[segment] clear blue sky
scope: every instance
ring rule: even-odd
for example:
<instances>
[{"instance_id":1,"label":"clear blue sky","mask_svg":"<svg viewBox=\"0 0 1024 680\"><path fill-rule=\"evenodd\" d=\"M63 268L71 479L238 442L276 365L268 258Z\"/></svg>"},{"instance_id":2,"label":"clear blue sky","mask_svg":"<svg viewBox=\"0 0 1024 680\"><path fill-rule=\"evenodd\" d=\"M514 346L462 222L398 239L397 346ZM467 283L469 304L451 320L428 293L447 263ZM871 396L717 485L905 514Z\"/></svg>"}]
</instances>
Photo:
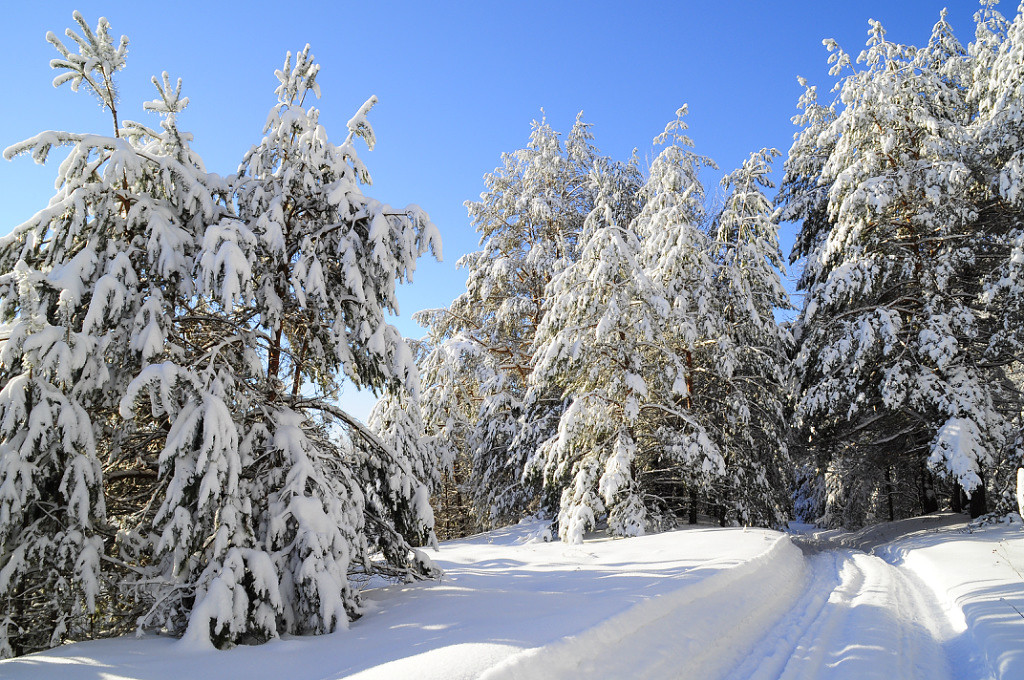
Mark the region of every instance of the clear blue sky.
<instances>
[{"instance_id":1,"label":"clear blue sky","mask_svg":"<svg viewBox=\"0 0 1024 680\"><path fill-rule=\"evenodd\" d=\"M542 106L555 129L567 131L579 110L592 123L598 146L609 155L625 159L635 146L647 158L651 141L682 103L690 104L689 127L699 153L712 157L726 173L753 151L771 145L786 153L792 141L798 74L807 77L826 97L831 86L822 39L831 37L855 55L865 42L869 18L881 20L891 40L924 45L944 5L962 43L973 38L974 0L751 1L589 2L338 2L322 3L184 1L175 3L129 2L21 2L7 8L0 108L0 149L46 129L109 133L109 118L87 93L53 88L49 60L57 54L44 38L49 29L61 36L78 8L92 27L100 15L108 17L114 34L130 37L128 67L120 73L121 118L156 121L141 105L155 95L149 78L164 71L182 79L191 104L178 124L192 133L209 171L233 173L245 150L259 141L285 52L299 50L308 42L321 65L321 121L334 141L346 135L345 122L372 93L381 101L369 116L379 139L375 151L362 153L375 182L366 193L400 207L413 202L428 210L444 238L444 263L422 260L414 282L402 291L399 329L416 338L423 332L408 316L419 309L445 306L464 289L465 273L454 268L459 256L478 247L462 203L483 191L482 175L498 166L501 153L522 147ZM59 153L44 167L25 157L0 164L0 235L44 208L52 193ZM368 413L373 398L348 393L342 404L362 418ZM783 230L783 247L788 255L793 229ZM1002 13L1013 16L1017 5L1005 2ZM721 173L707 176L710 191Z\"/></svg>"}]
</instances>

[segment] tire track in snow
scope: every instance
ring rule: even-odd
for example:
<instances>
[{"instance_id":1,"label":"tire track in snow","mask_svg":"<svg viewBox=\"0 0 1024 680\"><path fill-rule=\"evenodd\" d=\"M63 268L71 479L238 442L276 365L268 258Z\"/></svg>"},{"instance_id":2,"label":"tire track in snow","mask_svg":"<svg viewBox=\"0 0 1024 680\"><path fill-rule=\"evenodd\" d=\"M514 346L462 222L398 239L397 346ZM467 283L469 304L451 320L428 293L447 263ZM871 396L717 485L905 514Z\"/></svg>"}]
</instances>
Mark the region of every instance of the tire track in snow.
<instances>
[{"instance_id":1,"label":"tire track in snow","mask_svg":"<svg viewBox=\"0 0 1024 680\"><path fill-rule=\"evenodd\" d=\"M812 572L811 589L785 618L753 649L746 661L728 676L731 680L802 680L825 678L839 680L876 678L944 680L952 677L941 640L942 612L931 596L899 569L876 557L850 550L834 550L810 556L808 560Z\"/></svg>"},{"instance_id":2,"label":"tire track in snow","mask_svg":"<svg viewBox=\"0 0 1024 680\"><path fill-rule=\"evenodd\" d=\"M832 594L841 584L838 566L830 569L816 563L832 556L831 552L809 558L809 575L807 588L789 612L785 613L781 619L772 626L771 633L758 643L743 662L728 676L729 680L774 680L780 677L792 657L796 654L801 641L819 623Z\"/></svg>"}]
</instances>

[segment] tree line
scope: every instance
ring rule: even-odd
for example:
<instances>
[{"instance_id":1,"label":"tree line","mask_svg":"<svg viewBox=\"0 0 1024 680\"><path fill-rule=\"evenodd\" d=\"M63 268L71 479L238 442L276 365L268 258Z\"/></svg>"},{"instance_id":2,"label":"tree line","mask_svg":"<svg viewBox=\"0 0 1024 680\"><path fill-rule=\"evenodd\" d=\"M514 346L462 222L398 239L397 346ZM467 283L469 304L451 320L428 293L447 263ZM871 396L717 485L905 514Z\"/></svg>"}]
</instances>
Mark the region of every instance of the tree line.
<instances>
[{"instance_id":1,"label":"tree line","mask_svg":"<svg viewBox=\"0 0 1024 680\"><path fill-rule=\"evenodd\" d=\"M834 84L828 104L807 81L795 122L799 129L775 193L768 178L775 150L762 149L722 180L726 198L717 205L707 199L699 171L715 164L694 153L680 113L654 142L660 152L647 170L602 156L581 119L563 139L545 121L535 122L527 147L504 156L479 200L466 203L482 244L458 263L468 271L466 292L448 307L419 314L429 331L418 347L424 384L415 427L383 429L390 438L430 450L448 476L437 501L439 527L446 536L496 526L535 511L554 516L562 539L576 541L599 524L619 535L633 535L710 515L724 524L782 525L789 517L847 528L949 507L976 515L1014 507L1014 482L1021 460L1022 165L1023 14L1007 21L990 2L976 14L975 41L963 46L942 14L924 47L891 43L879 22L871 22L867 46L856 58L826 39ZM797 265L803 302L793 322L777 323L773 313L788 309L777 236L782 221L801 225L789 263Z\"/></svg>"}]
</instances>

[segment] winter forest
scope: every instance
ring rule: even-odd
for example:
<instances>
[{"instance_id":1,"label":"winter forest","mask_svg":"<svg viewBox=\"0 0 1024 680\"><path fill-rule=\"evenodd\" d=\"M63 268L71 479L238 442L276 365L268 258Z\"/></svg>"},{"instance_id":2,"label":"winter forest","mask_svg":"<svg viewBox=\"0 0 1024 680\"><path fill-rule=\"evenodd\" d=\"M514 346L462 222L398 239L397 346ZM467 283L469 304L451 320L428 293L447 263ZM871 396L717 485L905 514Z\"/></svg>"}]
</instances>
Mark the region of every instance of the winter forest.
<instances>
[{"instance_id":1,"label":"winter forest","mask_svg":"<svg viewBox=\"0 0 1024 680\"><path fill-rule=\"evenodd\" d=\"M686 104L669 117L662 133L627 159L606 157L584 116L560 133L541 115L521 148L504 153L466 208L480 248L460 259L466 290L447 307L417 312L425 337L405 339L392 323L398 286L410 280L420 257L441 257L441 234L419 206L393 207L371 197L370 172L359 153L374 146L373 96L331 137L319 121L319 66L309 47L285 56L264 130L230 175L209 171L177 119L190 101L168 72L152 79L156 127L128 120L116 87L129 47L104 18L92 23L77 13L65 36L51 34L55 86L70 86L84 107L98 99L111 127L84 132L44 131L3 151L6 160L52 164L56 193L32 218L0 238L0 659L76 641L156 630L223 648L343 628L364 613L359 586L377 578L408 582L438 576L428 550L439 542L537 517L550 521L556 539L575 545L596 528L627 538L696 523L781 528L792 520L850 529L949 508L976 516L1019 509L1024 442L1024 4L1006 18L989 2L978 11L969 44L959 40L943 14L920 46L891 43L875 21L863 51L826 41L833 83L803 83L790 150L757 149L715 187L701 183L715 163L688 134ZM336 404L345 384L370 390L380 398L365 424ZM794 252L782 253L778 235L781 223L799 225ZM784 287L786 268L799 272L796 291Z\"/></svg>"}]
</instances>

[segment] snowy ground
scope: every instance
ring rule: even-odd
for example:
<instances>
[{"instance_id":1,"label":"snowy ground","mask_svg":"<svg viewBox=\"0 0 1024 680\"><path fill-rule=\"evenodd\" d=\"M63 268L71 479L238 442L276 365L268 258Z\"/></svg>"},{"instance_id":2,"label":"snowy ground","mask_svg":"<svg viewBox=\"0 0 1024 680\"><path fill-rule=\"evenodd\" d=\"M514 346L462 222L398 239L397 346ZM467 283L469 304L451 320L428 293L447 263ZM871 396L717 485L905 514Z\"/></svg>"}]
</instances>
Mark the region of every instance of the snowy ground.
<instances>
[{"instance_id":1,"label":"snowy ground","mask_svg":"<svg viewBox=\"0 0 1024 680\"><path fill-rule=\"evenodd\" d=\"M592 539L579 547L542 541L540 524L525 524L444 545L435 558L448 573L443 580L367 591L368 613L348 630L329 636L285 640L222 652L194 650L177 641L156 637L83 643L0 663L0 678L123 679L233 678L306 680L412 678L698 678L704 680L753 678L1024 679L1024 530L1019 522L969 530L959 515L935 515L846 535L800 527L794 537L770 531L702 528L625 540Z\"/></svg>"}]
</instances>

